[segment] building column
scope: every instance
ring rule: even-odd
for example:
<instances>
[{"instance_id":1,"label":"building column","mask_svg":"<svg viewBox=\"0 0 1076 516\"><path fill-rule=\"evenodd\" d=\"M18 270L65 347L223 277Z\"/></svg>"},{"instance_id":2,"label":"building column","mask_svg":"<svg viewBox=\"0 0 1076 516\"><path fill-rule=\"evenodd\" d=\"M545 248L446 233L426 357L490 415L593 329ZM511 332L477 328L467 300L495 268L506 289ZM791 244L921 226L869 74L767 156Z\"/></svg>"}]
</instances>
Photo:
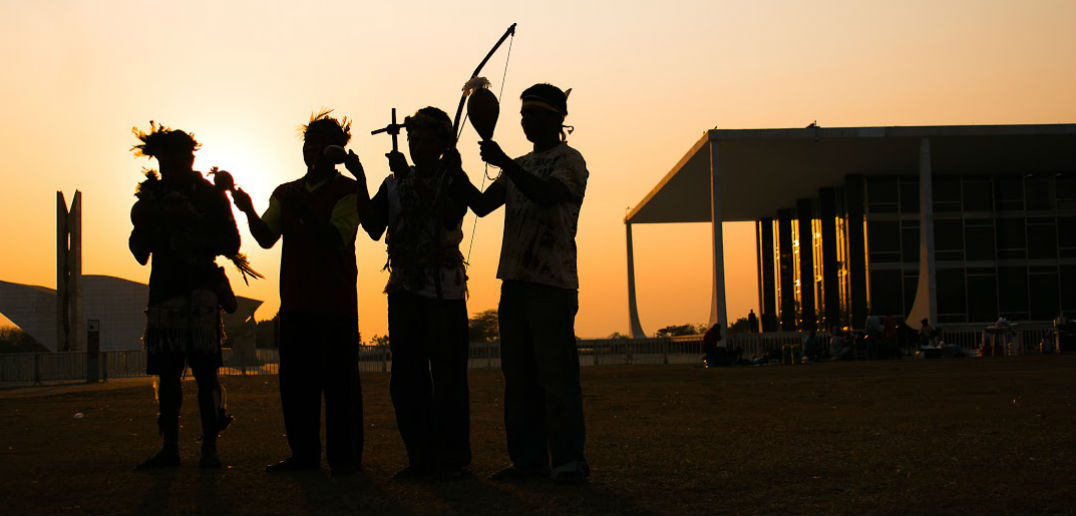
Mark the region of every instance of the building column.
<instances>
[{"instance_id":1,"label":"building column","mask_svg":"<svg viewBox=\"0 0 1076 516\"><path fill-rule=\"evenodd\" d=\"M798 223L800 278L802 330L812 330L816 328L817 317L815 307L815 283L813 247L813 232L812 223L813 207L810 199L797 199L796 207Z\"/></svg>"},{"instance_id":2,"label":"building column","mask_svg":"<svg viewBox=\"0 0 1076 516\"><path fill-rule=\"evenodd\" d=\"M778 235L777 242L778 262L777 266L778 274L780 317L780 329L786 331L796 331L796 305L794 287L792 231L792 211L787 209L782 209L777 211L777 229Z\"/></svg>"},{"instance_id":3,"label":"building column","mask_svg":"<svg viewBox=\"0 0 1076 516\"><path fill-rule=\"evenodd\" d=\"M759 305L760 311L759 316L762 332L768 332L777 331L776 304L776 294L774 252L773 219L769 217L765 217L756 222L756 230L759 271L758 275L759 287Z\"/></svg>"},{"instance_id":4,"label":"building column","mask_svg":"<svg viewBox=\"0 0 1076 516\"><path fill-rule=\"evenodd\" d=\"M854 175L846 177L845 198L845 203L847 222L848 262L850 300L849 327L857 329L863 329L869 310L869 297L867 289L869 276L867 259L868 251L868 244L865 230L864 205L864 192L865 184L862 176Z\"/></svg>"},{"instance_id":5,"label":"building column","mask_svg":"<svg viewBox=\"0 0 1076 516\"><path fill-rule=\"evenodd\" d=\"M57 309L56 332L56 351L84 351L85 323L82 318L81 219L81 192L76 190L69 210L62 192L57 191L57 286L56 291Z\"/></svg>"},{"instance_id":6,"label":"building column","mask_svg":"<svg viewBox=\"0 0 1076 516\"><path fill-rule=\"evenodd\" d=\"M638 313L635 283L635 278L633 254L633 247L632 228L631 223L625 223L626 231L627 253L628 293L629 327L632 338L644 338L645 334L642 329Z\"/></svg>"},{"instance_id":7,"label":"building column","mask_svg":"<svg viewBox=\"0 0 1076 516\"><path fill-rule=\"evenodd\" d=\"M821 188L819 198L819 213L821 222L823 297L822 303L824 312L823 316L827 329L840 324L840 315L839 268L837 261L836 216L836 191L832 188Z\"/></svg>"},{"instance_id":8,"label":"building column","mask_svg":"<svg viewBox=\"0 0 1076 516\"><path fill-rule=\"evenodd\" d=\"M918 327L922 318L927 318L934 327L938 324L934 227L932 184L931 147L929 138L920 139L919 159L920 247L919 273L916 296L906 323L913 327Z\"/></svg>"},{"instance_id":9,"label":"building column","mask_svg":"<svg viewBox=\"0 0 1076 516\"><path fill-rule=\"evenodd\" d=\"M720 199L720 189L718 155L719 146L714 141L709 141L710 169L711 226L712 230L713 262L713 277L711 310L709 325L720 324L722 329L722 335L726 334L728 323L726 304L723 251L722 213Z\"/></svg>"}]
</instances>

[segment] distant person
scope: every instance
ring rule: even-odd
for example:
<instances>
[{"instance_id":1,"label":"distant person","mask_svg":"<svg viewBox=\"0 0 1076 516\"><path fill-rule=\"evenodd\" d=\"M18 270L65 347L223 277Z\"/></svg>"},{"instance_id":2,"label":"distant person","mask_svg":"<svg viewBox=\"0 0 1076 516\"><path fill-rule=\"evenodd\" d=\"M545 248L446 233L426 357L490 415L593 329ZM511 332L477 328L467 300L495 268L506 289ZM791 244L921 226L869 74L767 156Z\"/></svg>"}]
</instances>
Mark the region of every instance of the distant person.
<instances>
[{"instance_id":1,"label":"distant person","mask_svg":"<svg viewBox=\"0 0 1076 516\"><path fill-rule=\"evenodd\" d=\"M714 323L703 335L702 342L703 358L705 365L716 364L718 349L718 343L722 340L721 323Z\"/></svg>"},{"instance_id":2,"label":"distant person","mask_svg":"<svg viewBox=\"0 0 1076 516\"><path fill-rule=\"evenodd\" d=\"M748 323L749 331L753 333L759 333L758 319L756 315L753 311L753 308L749 312L747 319Z\"/></svg>"},{"instance_id":3,"label":"distant person","mask_svg":"<svg viewBox=\"0 0 1076 516\"><path fill-rule=\"evenodd\" d=\"M852 349L849 343L846 333L839 327L835 326L832 331L832 336L830 342L830 356L834 359L843 360L851 358L852 354Z\"/></svg>"},{"instance_id":4,"label":"distant person","mask_svg":"<svg viewBox=\"0 0 1076 516\"><path fill-rule=\"evenodd\" d=\"M216 445L218 434L233 420L226 410L217 370L222 364L220 310L223 302L234 308L234 298L223 270L215 264L215 256L236 256L240 246L240 239L227 196L193 169L194 153L200 145L190 134L152 123L148 133L134 129L141 143L133 148L136 154L157 159L161 173L150 170L138 188L131 216L134 227L129 240L130 251L142 266L152 258L144 340L147 352L147 374L158 376L157 397L159 406L158 427L164 443L159 453L139 464L138 469L171 468L181 464L178 449L179 413L182 401L181 377L188 364L198 385L198 403L202 427L200 468L221 468Z\"/></svg>"},{"instance_id":5,"label":"distant person","mask_svg":"<svg viewBox=\"0 0 1076 516\"><path fill-rule=\"evenodd\" d=\"M350 122L345 118L338 120L327 111L315 115L302 129L305 170L303 177L275 188L266 210L260 217L247 194L239 189L234 194L235 205L246 215L250 232L263 248L270 248L283 237L280 272L280 304L279 379L284 422L291 456L265 469L272 472L320 469L321 445L320 433L321 399L324 394L326 456L333 475L347 475L360 469L363 443L363 418L358 366L357 274L354 245L360 213L368 199L359 194L358 184L365 184L365 175L357 154L343 149L350 139ZM341 160L355 179L344 177L335 168Z\"/></svg>"},{"instance_id":6,"label":"distant person","mask_svg":"<svg viewBox=\"0 0 1076 516\"><path fill-rule=\"evenodd\" d=\"M533 151L512 161L494 140L480 141L482 160L502 169L502 175L480 194L465 175L459 174L454 184L462 190L475 214L482 217L502 205L506 207L503 239L497 276L503 280L499 309L502 367L505 380L505 421L508 449L512 465L490 477L496 480L521 480L550 474L559 483L583 483L591 471L584 455L585 431L574 322L578 307L578 286L576 236L579 215L589 175L582 155L566 143L562 124L567 114L566 93L551 84L535 84L522 92L521 124L527 139L533 143Z\"/></svg>"},{"instance_id":7,"label":"distant person","mask_svg":"<svg viewBox=\"0 0 1076 516\"><path fill-rule=\"evenodd\" d=\"M935 330L930 324L928 318L924 318L920 320L921 326L918 335L919 346L934 346Z\"/></svg>"},{"instance_id":8,"label":"distant person","mask_svg":"<svg viewBox=\"0 0 1076 516\"><path fill-rule=\"evenodd\" d=\"M824 353L823 348L819 341L816 331L817 330L811 329L805 337L802 344L802 356L811 361L819 361Z\"/></svg>"},{"instance_id":9,"label":"distant person","mask_svg":"<svg viewBox=\"0 0 1076 516\"><path fill-rule=\"evenodd\" d=\"M742 356L743 350L740 348L733 349L727 345L721 347L718 343L722 340L722 323L715 323L703 335L702 343L704 355L703 359L705 367L729 366L739 363Z\"/></svg>"},{"instance_id":10,"label":"distant person","mask_svg":"<svg viewBox=\"0 0 1076 516\"><path fill-rule=\"evenodd\" d=\"M464 476L471 461L469 422L468 355L469 351L466 271L459 245L463 238L462 222L468 206L450 194L445 178L457 175L460 164L450 117L437 107L425 107L405 119L409 152L415 166L409 166L402 152L387 153L392 174L383 181L363 217L362 226L374 241L386 231L389 277L385 290L388 296L389 341L393 359L390 388L398 428L408 454L409 465L393 477L400 479L417 479L439 474L451 479Z\"/></svg>"}]
</instances>

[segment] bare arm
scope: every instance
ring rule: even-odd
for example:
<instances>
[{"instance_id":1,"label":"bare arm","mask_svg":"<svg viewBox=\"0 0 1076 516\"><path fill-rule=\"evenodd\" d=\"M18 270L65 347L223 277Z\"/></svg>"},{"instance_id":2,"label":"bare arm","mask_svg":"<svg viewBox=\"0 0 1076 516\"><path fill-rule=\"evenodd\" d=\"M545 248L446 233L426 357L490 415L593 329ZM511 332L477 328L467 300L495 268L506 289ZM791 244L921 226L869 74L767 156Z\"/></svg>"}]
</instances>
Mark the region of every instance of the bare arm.
<instances>
[{"instance_id":1,"label":"bare arm","mask_svg":"<svg viewBox=\"0 0 1076 516\"><path fill-rule=\"evenodd\" d=\"M136 261L141 265L148 263L152 250L152 239L160 218L160 207L151 201L140 199L131 209L131 219L134 227L129 238L129 248Z\"/></svg>"},{"instance_id":2,"label":"bare arm","mask_svg":"<svg viewBox=\"0 0 1076 516\"><path fill-rule=\"evenodd\" d=\"M360 216L361 226L365 230L372 240L376 241L380 239L387 227L388 209L388 202L385 184L383 183L377 192L367 205L365 213Z\"/></svg>"},{"instance_id":3,"label":"bare arm","mask_svg":"<svg viewBox=\"0 0 1076 516\"><path fill-rule=\"evenodd\" d=\"M271 248L280 237L280 234L275 232L265 223L254 209L249 195L241 189L237 188L233 193L233 199L237 208L246 215L249 229L252 235L262 248L267 249Z\"/></svg>"},{"instance_id":4,"label":"bare arm","mask_svg":"<svg viewBox=\"0 0 1076 516\"><path fill-rule=\"evenodd\" d=\"M505 187L501 181L497 181L490 185L484 192L480 192L470 181L466 175L460 171L452 176L452 183L450 187L453 196L460 200L464 205L470 208L478 217L483 217L505 204Z\"/></svg>"}]
</instances>

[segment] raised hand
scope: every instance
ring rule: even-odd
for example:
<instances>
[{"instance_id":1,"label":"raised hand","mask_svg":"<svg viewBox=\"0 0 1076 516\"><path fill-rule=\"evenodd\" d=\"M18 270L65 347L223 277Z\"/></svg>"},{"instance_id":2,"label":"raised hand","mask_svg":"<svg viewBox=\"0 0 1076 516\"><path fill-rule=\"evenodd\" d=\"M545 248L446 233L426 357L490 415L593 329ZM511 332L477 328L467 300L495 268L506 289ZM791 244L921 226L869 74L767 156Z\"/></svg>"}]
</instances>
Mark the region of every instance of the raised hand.
<instances>
[{"instance_id":1,"label":"raised hand","mask_svg":"<svg viewBox=\"0 0 1076 516\"><path fill-rule=\"evenodd\" d=\"M491 140L479 141L480 150L480 154L483 161L502 169L509 164L512 163L512 159L504 153L504 152L496 142Z\"/></svg>"},{"instance_id":2,"label":"raised hand","mask_svg":"<svg viewBox=\"0 0 1076 516\"><path fill-rule=\"evenodd\" d=\"M365 181L364 169L358 156L354 151L348 150L347 154L343 162L344 162L345 168L359 181Z\"/></svg>"},{"instance_id":3,"label":"raised hand","mask_svg":"<svg viewBox=\"0 0 1076 516\"><path fill-rule=\"evenodd\" d=\"M409 173L410 169L405 157L400 151L392 151L385 154L388 159L390 169L397 178L401 178Z\"/></svg>"},{"instance_id":4,"label":"raised hand","mask_svg":"<svg viewBox=\"0 0 1076 516\"><path fill-rule=\"evenodd\" d=\"M249 214L254 212L254 208L250 196L243 190L237 187L232 193L233 202L238 209L245 214Z\"/></svg>"}]
</instances>

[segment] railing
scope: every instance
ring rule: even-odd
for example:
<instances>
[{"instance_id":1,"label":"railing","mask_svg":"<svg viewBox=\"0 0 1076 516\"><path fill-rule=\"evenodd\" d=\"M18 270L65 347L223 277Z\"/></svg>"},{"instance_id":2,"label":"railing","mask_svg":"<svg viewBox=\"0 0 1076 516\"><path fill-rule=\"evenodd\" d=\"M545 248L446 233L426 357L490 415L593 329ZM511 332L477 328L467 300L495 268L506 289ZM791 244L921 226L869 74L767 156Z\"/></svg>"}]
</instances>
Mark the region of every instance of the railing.
<instances>
[{"instance_id":1,"label":"railing","mask_svg":"<svg viewBox=\"0 0 1076 516\"><path fill-rule=\"evenodd\" d=\"M626 364L676 364L699 363L702 353L702 335L633 339L580 339L577 343L580 365L587 366ZM58 352L54 353L14 353L0 354L0 385L40 384L50 382L84 380L87 375L87 354L83 352ZM801 347L807 334L792 332L742 333L729 335L725 346L744 350L741 357L749 359L782 354L783 350ZM224 349L221 375L272 375L279 373L279 352L275 349L236 350ZM146 356L144 350L100 352L98 360L98 379L145 376ZM1054 331L1050 323L1021 323L1012 325L1012 337L1004 348L1006 354L1012 355L1038 351L1039 342ZM985 325L948 325L941 328L941 342L960 346L968 355L974 355L983 343ZM392 360L389 346L364 346L360 348L358 365L361 372L386 372L391 370ZM469 369L500 368L500 347L498 343L472 343L469 352ZM828 349L828 338L820 333L815 335L819 346Z\"/></svg>"},{"instance_id":2,"label":"railing","mask_svg":"<svg viewBox=\"0 0 1076 516\"><path fill-rule=\"evenodd\" d=\"M701 335L672 338L626 339L581 339L577 343L581 365L696 363L701 355ZM87 354L83 352L63 352L59 353L16 353L0 354L0 385L31 385L51 382L84 380L87 375ZM223 365L220 371L221 375L272 375L279 373L279 352L275 349L259 349L251 350L223 349ZM146 376L146 354L144 350L100 352L98 356L98 379ZM386 372L391 370L392 361L389 346L364 346L360 348L358 365L361 372ZM500 347L498 343L472 343L469 352L469 368L500 368Z\"/></svg>"},{"instance_id":3,"label":"railing","mask_svg":"<svg viewBox=\"0 0 1076 516\"><path fill-rule=\"evenodd\" d=\"M1051 322L1026 322L1022 323L1012 323L1008 332L996 340L1003 349L1005 355L1018 355L1033 352L1039 352L1040 341L1044 338L1050 338L1053 334L1054 329ZM993 344L993 339L985 324L966 325L943 325L940 329L940 343L959 346L966 354L975 355L984 344Z\"/></svg>"}]
</instances>

